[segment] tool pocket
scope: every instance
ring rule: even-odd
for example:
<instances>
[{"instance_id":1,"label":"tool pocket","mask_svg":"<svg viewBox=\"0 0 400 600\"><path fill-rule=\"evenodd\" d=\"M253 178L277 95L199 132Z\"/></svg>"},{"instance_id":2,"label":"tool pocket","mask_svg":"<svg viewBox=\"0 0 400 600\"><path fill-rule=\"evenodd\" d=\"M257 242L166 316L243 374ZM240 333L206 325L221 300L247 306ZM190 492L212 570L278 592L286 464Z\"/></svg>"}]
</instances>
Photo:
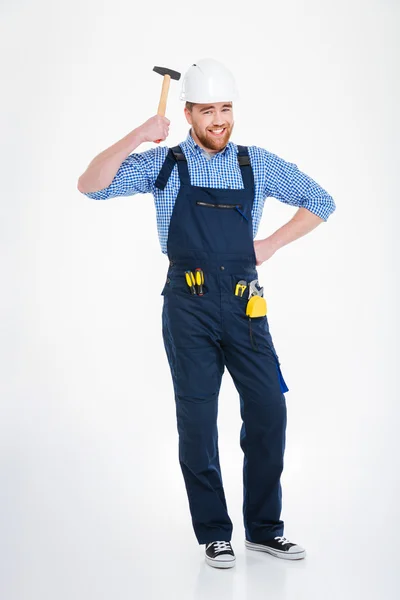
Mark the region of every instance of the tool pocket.
<instances>
[{"instance_id":1,"label":"tool pocket","mask_svg":"<svg viewBox=\"0 0 400 600\"><path fill-rule=\"evenodd\" d=\"M285 381L282 373L281 364L273 343L268 324L267 317L266 315L258 317L253 317L247 316L249 327L249 334L251 345L254 351L259 352L258 344L255 338L255 334L253 328L254 324L257 330L260 326L262 329L262 341L266 343L272 353L275 363L280 386L281 392L284 393L290 391Z\"/></svg>"},{"instance_id":2,"label":"tool pocket","mask_svg":"<svg viewBox=\"0 0 400 600\"><path fill-rule=\"evenodd\" d=\"M267 338L267 342L270 348L275 360L278 375L281 391L283 393L285 393L289 391L289 389L283 377L280 360L278 355L275 349L272 339L271 335L268 331Z\"/></svg>"},{"instance_id":3,"label":"tool pocket","mask_svg":"<svg viewBox=\"0 0 400 600\"><path fill-rule=\"evenodd\" d=\"M276 366L278 374L281 392L284 393L288 392L289 390L285 381L283 377L281 368L279 360L275 352L274 354L276 362Z\"/></svg>"},{"instance_id":4,"label":"tool pocket","mask_svg":"<svg viewBox=\"0 0 400 600\"><path fill-rule=\"evenodd\" d=\"M185 277L184 271L181 275L176 273L172 276L167 276L164 286L161 292L161 295L165 296L171 293L186 296L184 297L190 296L194 298L201 298L208 293L208 288L206 283L202 284L203 295L195 294L191 294L190 290L186 282ZM198 289L196 285L196 290Z\"/></svg>"}]
</instances>

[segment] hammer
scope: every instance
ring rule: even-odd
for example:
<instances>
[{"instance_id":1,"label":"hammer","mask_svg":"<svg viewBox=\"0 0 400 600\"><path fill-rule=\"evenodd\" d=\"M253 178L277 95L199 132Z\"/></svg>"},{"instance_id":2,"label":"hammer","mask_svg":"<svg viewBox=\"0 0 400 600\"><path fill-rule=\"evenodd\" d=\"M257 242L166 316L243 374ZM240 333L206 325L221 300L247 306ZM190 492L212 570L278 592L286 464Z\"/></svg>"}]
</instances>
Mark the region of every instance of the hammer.
<instances>
[{"instance_id":1,"label":"hammer","mask_svg":"<svg viewBox=\"0 0 400 600\"><path fill-rule=\"evenodd\" d=\"M164 67L154 66L153 71L163 76L163 81L160 99L157 112L158 115L165 116L167 99L169 88L170 83L171 79L179 80L181 76L181 73ZM160 143L161 139L155 141L155 143Z\"/></svg>"}]
</instances>

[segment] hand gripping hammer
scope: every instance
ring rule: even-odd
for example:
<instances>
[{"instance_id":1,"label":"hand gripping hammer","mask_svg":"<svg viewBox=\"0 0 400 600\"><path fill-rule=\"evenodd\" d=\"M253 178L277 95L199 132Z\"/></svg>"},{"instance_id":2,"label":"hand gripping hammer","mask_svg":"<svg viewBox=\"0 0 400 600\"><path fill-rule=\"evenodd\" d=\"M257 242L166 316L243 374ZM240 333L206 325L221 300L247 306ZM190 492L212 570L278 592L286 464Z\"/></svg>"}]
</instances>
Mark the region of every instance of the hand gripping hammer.
<instances>
[{"instance_id":1,"label":"hand gripping hammer","mask_svg":"<svg viewBox=\"0 0 400 600\"><path fill-rule=\"evenodd\" d=\"M167 99L169 88L170 83L171 79L179 80L181 76L181 73L164 67L154 66L153 71L163 76L163 81L160 100L157 112L158 115L165 116ZM162 140L155 140L155 143L160 143Z\"/></svg>"}]
</instances>

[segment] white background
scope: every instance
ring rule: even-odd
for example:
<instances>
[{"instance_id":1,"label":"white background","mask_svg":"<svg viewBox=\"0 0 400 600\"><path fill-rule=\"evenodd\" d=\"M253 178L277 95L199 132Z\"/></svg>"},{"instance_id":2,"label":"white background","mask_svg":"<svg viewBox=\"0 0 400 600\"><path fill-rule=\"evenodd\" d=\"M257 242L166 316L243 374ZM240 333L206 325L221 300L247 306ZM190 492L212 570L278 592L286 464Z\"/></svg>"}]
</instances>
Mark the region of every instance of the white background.
<instances>
[{"instance_id":1,"label":"white background","mask_svg":"<svg viewBox=\"0 0 400 600\"><path fill-rule=\"evenodd\" d=\"M398 598L399 516L398 504L399 472L398 298L399 245L394 232L398 225L399 105L399 5L394 0L271 2L141 2L74 0L66 3L6 1L2 8L0 43L2 60L1 329L1 498L1 597L7 600L156 599L302 599ZM168 262L160 250L152 195L139 195L96 202L77 192L77 180L94 156L156 113L162 80L152 67L162 65L184 73L196 59L210 56L222 61L235 73L242 98L234 106L235 125L232 142L259 145L294 163L329 191L338 206L334 215L308 235L286 246L258 269L268 302L271 331L290 391L286 394L288 418L285 470L282 478L285 536L307 548L306 560L292 562L245 550L242 517L242 454L239 444L239 400L228 373L224 377L219 406L220 457L228 508L234 524L232 543L237 556L236 568L225 571L208 568L193 532L179 459L172 384L161 336L162 289ZM179 98L180 82L172 82L167 109L171 132L165 143L171 147L186 138L188 127ZM297 210L269 197L257 239L268 236L291 217Z\"/></svg>"}]
</instances>

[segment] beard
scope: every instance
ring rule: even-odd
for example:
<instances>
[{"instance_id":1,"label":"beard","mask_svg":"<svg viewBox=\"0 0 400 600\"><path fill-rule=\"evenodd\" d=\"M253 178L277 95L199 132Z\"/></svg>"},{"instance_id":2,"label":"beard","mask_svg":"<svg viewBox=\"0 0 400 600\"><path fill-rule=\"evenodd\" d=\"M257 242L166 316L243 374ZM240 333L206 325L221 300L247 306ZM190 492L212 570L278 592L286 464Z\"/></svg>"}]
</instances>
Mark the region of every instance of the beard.
<instances>
[{"instance_id":1,"label":"beard","mask_svg":"<svg viewBox=\"0 0 400 600\"><path fill-rule=\"evenodd\" d=\"M223 149L228 143L231 135L234 124L224 126L225 130L223 134L219 138L215 138L207 129L204 131L199 130L192 122L192 127L196 135L203 146L208 149L214 151L219 151Z\"/></svg>"}]
</instances>

